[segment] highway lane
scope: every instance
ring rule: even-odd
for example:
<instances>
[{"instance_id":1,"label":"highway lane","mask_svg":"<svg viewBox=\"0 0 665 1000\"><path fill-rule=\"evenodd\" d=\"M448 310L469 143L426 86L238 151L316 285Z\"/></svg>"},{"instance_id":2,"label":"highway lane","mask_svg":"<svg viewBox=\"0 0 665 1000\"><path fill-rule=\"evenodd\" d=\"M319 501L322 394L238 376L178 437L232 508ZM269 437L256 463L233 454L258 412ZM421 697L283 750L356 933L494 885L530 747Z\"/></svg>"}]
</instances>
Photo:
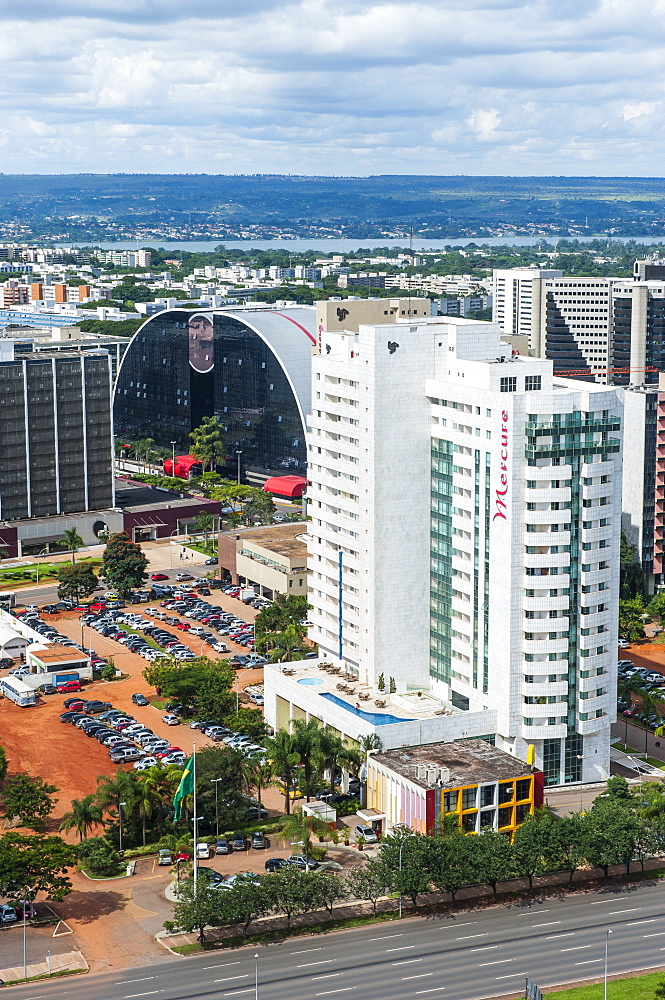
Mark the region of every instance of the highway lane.
<instances>
[{"instance_id":1,"label":"highway lane","mask_svg":"<svg viewBox=\"0 0 665 1000\"><path fill-rule=\"evenodd\" d=\"M370 995L377 1000L403 1000L404 996L435 1000L439 993L446 1000L475 1000L519 992L527 975L542 986L558 985L603 976L605 933L610 928L609 975L665 965L665 921L661 885L644 885L620 890L580 893L571 897L420 919L412 918L313 937L293 938L277 944L255 946L185 958L166 958L164 962L117 973L16 988L20 1000L61 997L72 1000L135 1000L149 997L160 1000L248 997L255 991L255 953L259 956L259 997L263 1000L308 1000L315 997L344 1000L345 994Z\"/></svg>"}]
</instances>

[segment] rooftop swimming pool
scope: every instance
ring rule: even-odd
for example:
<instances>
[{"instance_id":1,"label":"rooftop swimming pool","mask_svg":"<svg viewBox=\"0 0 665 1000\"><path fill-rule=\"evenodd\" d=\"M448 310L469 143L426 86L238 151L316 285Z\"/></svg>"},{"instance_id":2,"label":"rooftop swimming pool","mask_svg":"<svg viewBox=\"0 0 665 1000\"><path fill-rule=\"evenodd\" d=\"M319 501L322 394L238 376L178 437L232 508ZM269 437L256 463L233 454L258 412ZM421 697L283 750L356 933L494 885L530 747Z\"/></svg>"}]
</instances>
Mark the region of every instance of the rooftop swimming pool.
<instances>
[{"instance_id":1,"label":"rooftop swimming pool","mask_svg":"<svg viewBox=\"0 0 665 1000\"><path fill-rule=\"evenodd\" d=\"M405 722L414 720L395 716L389 713L367 711L354 707L341 698L334 694L329 692L321 692L320 696L328 700L376 726Z\"/></svg>"},{"instance_id":2,"label":"rooftop swimming pool","mask_svg":"<svg viewBox=\"0 0 665 1000\"><path fill-rule=\"evenodd\" d=\"M317 678L306 678L298 679L297 683L303 685L312 686L316 686L321 685L324 683L323 679Z\"/></svg>"}]
</instances>

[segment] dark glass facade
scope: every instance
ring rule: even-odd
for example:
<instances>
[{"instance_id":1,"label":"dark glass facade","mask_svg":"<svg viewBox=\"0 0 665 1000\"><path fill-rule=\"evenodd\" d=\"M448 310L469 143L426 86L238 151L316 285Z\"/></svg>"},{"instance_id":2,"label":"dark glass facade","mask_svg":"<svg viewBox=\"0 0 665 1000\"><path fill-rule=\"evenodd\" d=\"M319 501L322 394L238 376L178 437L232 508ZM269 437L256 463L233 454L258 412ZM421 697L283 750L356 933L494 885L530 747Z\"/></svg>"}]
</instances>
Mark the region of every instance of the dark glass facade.
<instances>
[{"instance_id":1,"label":"dark glass facade","mask_svg":"<svg viewBox=\"0 0 665 1000\"><path fill-rule=\"evenodd\" d=\"M158 445L169 448L174 440L177 453L188 454L191 442L189 434L207 416L217 415L224 430L228 473L235 476L239 450L243 473L271 474L282 470L304 471L306 464L305 431L294 392L276 352L248 325L231 315L173 310L155 316L140 329L125 354L116 385L114 403L114 426L116 435L130 439L152 438ZM260 324L260 314L252 314L252 321Z\"/></svg>"},{"instance_id":2,"label":"dark glass facade","mask_svg":"<svg viewBox=\"0 0 665 1000\"><path fill-rule=\"evenodd\" d=\"M5 520L44 516L109 507L113 505L111 414L111 370L109 354L60 354L53 357L41 352L0 363L0 439L3 444L3 460L0 472L0 516Z\"/></svg>"}]
</instances>

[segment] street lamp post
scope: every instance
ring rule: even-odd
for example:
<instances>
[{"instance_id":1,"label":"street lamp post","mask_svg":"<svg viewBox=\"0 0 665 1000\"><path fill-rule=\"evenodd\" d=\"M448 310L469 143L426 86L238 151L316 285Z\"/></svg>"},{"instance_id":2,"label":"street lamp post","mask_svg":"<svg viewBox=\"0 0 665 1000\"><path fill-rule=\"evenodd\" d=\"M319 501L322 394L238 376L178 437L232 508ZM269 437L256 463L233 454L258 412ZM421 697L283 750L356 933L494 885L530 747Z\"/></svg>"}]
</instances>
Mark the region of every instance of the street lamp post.
<instances>
[{"instance_id":1,"label":"street lamp post","mask_svg":"<svg viewBox=\"0 0 665 1000\"><path fill-rule=\"evenodd\" d=\"M123 852L122 843L122 807L126 805L126 802L119 802L118 814L119 820L119 853L121 856Z\"/></svg>"},{"instance_id":2,"label":"street lamp post","mask_svg":"<svg viewBox=\"0 0 665 1000\"><path fill-rule=\"evenodd\" d=\"M36 559L36 584L39 585L39 569L40 567L39 562L39 558L43 555L49 552L48 545L37 554Z\"/></svg>"},{"instance_id":3,"label":"street lamp post","mask_svg":"<svg viewBox=\"0 0 665 1000\"><path fill-rule=\"evenodd\" d=\"M582 773L580 773L580 812L582 812L583 806L583 792ZM584 760L584 755L578 754L576 759L581 762ZM580 762L580 770L583 766Z\"/></svg>"},{"instance_id":4,"label":"street lamp post","mask_svg":"<svg viewBox=\"0 0 665 1000\"><path fill-rule=\"evenodd\" d=\"M173 569L173 539L174 535L179 535L179 530L177 527L171 534L169 539L170 557L170 568Z\"/></svg>"},{"instance_id":5,"label":"street lamp post","mask_svg":"<svg viewBox=\"0 0 665 1000\"><path fill-rule=\"evenodd\" d=\"M604 971L604 1000L607 1000L607 987L608 965L608 951L609 935L613 932L609 928L606 932L605 941Z\"/></svg>"},{"instance_id":6,"label":"street lamp post","mask_svg":"<svg viewBox=\"0 0 665 1000\"><path fill-rule=\"evenodd\" d=\"M242 450L236 450L237 460L237 482L240 486L241 469L240 462L240 457L242 453Z\"/></svg>"},{"instance_id":7,"label":"street lamp post","mask_svg":"<svg viewBox=\"0 0 665 1000\"><path fill-rule=\"evenodd\" d=\"M259 956L256 952L254 956L255 960L255 1000L258 1000L258 962Z\"/></svg>"},{"instance_id":8,"label":"street lamp post","mask_svg":"<svg viewBox=\"0 0 665 1000\"><path fill-rule=\"evenodd\" d=\"M298 846L303 846L306 865L307 869L309 862L307 848L307 841L299 841L291 842L291 847Z\"/></svg>"},{"instance_id":9,"label":"street lamp post","mask_svg":"<svg viewBox=\"0 0 665 1000\"><path fill-rule=\"evenodd\" d=\"M250 672L251 668L248 668L236 674L235 682L236 692L236 715L239 710L239 683L242 676L246 673Z\"/></svg>"},{"instance_id":10,"label":"street lamp post","mask_svg":"<svg viewBox=\"0 0 665 1000\"><path fill-rule=\"evenodd\" d=\"M211 783L215 784L215 806L216 828L216 837L219 838L218 806L218 783L224 779L219 778L217 779L211 779Z\"/></svg>"},{"instance_id":11,"label":"street lamp post","mask_svg":"<svg viewBox=\"0 0 665 1000\"><path fill-rule=\"evenodd\" d=\"M175 478L175 449L176 441L171 441L172 453L172 463L171 476Z\"/></svg>"}]
</instances>

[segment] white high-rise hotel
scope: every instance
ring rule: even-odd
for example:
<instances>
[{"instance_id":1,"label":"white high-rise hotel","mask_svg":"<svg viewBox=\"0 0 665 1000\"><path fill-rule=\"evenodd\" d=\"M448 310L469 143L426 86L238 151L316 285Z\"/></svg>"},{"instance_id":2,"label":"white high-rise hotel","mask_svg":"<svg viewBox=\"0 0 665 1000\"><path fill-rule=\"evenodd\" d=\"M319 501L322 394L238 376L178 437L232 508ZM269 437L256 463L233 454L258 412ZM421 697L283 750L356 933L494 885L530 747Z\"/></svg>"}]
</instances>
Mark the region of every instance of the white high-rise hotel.
<instances>
[{"instance_id":1,"label":"white high-rise hotel","mask_svg":"<svg viewBox=\"0 0 665 1000\"><path fill-rule=\"evenodd\" d=\"M500 343L499 325L450 318L384 326L361 326L359 333L322 333L321 353L313 359L312 411L309 436L310 633L325 656L339 658L375 691L380 674L393 679L397 692L428 691L455 713L474 713L468 736L495 735L496 745L524 759L530 743L550 785L606 777L609 771L609 734L615 711L621 480L621 402L614 388L553 377L551 360L511 356L510 348ZM448 719L440 719L443 739Z\"/></svg>"}]
</instances>

